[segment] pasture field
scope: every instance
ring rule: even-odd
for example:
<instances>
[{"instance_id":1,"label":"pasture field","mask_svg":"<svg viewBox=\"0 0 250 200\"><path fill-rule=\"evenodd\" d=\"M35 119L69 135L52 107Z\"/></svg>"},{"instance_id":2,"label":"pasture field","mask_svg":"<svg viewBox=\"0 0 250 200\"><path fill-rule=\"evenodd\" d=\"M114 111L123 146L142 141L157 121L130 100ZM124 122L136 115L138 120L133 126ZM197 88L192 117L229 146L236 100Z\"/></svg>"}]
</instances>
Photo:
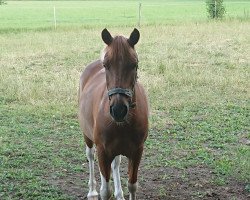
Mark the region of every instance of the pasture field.
<instances>
[{"instance_id":1,"label":"pasture field","mask_svg":"<svg viewBox=\"0 0 250 200\"><path fill-rule=\"evenodd\" d=\"M179 200L200 199L248 199L250 194L250 80L250 19L235 18L231 20L217 21L208 21L200 15L196 19L190 18L183 22L180 13L179 20L173 21L167 19L160 25L152 20L140 27L141 38L137 47L139 58L139 80L143 83L148 94L151 108L149 137L145 145L145 150L139 172L139 180L138 199L164 200L169 199ZM60 6L66 10L67 5L71 5L69 2L37 2L37 8L35 2L23 2L9 1L5 8L0 6L0 200L21 199L59 199L63 200L74 199L86 199L88 179L88 167L82 135L77 120L77 92L80 73L88 63L100 57L100 53L104 46L100 34L106 24L111 33L129 35L135 23L127 20L122 26L117 21L111 22L107 15L106 22L91 21L87 26L78 24L61 25L55 30L48 25L34 24L24 19L20 25L19 21L26 12L17 9L14 5L32 6L38 9L33 14L46 13L42 11L48 4ZM121 174L125 197L128 199L126 158L124 156ZM119 1L128 11L134 2ZM88 12L90 18L99 14L95 8L95 13ZM71 4L77 7L87 2L75 2ZM192 1L177 1L187 4ZM104 5L104 1L100 1L97 5ZM164 1L156 1L160 4L165 5ZM146 4L151 1L141 1ZM7 13L4 9L10 9ZM100 175L96 173L98 180Z\"/></svg>"},{"instance_id":2,"label":"pasture field","mask_svg":"<svg viewBox=\"0 0 250 200\"><path fill-rule=\"evenodd\" d=\"M138 24L138 19L139 1L7 1L7 5L0 6L0 32L7 31L31 29L45 29L54 27L54 6L56 11L57 26L64 27L81 26L79 27L117 26L121 25L126 26L134 26ZM205 1L201 1L179 0L180 1L160 0L153 1L145 0L141 1L141 25L169 24L194 22L207 22L206 6ZM244 20L250 20L250 1L243 0L237 1L224 0L225 7L227 12L225 16L227 20L237 19Z\"/></svg>"}]
</instances>

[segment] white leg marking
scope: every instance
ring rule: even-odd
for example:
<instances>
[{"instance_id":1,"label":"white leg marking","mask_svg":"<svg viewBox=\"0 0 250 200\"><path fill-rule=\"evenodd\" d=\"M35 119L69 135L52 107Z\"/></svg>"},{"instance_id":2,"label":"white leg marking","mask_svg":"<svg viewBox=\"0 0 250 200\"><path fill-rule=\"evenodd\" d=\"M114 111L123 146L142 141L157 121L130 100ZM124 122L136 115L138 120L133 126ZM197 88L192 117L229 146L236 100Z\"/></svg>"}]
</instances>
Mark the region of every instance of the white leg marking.
<instances>
[{"instance_id":1,"label":"white leg marking","mask_svg":"<svg viewBox=\"0 0 250 200\"><path fill-rule=\"evenodd\" d=\"M116 156L111 165L113 174L114 185L115 189L114 195L117 200L125 200L123 195L122 186L121 188L120 174L119 169L121 160L121 156L119 155L120 156Z\"/></svg>"},{"instance_id":2,"label":"white leg marking","mask_svg":"<svg viewBox=\"0 0 250 200\"><path fill-rule=\"evenodd\" d=\"M96 190L96 182L94 174L94 155L95 151L94 147L90 148L87 146L86 148L86 152L87 158L89 162L89 184L88 182L89 187L89 191L88 196L87 194L88 199L98 199L98 194Z\"/></svg>"},{"instance_id":3,"label":"white leg marking","mask_svg":"<svg viewBox=\"0 0 250 200\"><path fill-rule=\"evenodd\" d=\"M137 183L132 184L128 182L128 189L130 193L129 198L129 200L136 200L136 193L137 187Z\"/></svg>"},{"instance_id":4,"label":"white leg marking","mask_svg":"<svg viewBox=\"0 0 250 200\"><path fill-rule=\"evenodd\" d=\"M101 181L100 195L102 200L109 200L111 197L111 191L110 187L109 182L107 182L105 178L100 171Z\"/></svg>"}]
</instances>

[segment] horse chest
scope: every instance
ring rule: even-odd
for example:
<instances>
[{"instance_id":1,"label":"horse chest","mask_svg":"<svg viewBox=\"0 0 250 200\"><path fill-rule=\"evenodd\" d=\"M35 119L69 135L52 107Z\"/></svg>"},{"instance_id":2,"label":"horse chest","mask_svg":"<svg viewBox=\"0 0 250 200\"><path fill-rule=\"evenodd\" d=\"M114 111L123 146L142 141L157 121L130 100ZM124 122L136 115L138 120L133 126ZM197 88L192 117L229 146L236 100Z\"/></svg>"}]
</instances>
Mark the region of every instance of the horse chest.
<instances>
[{"instance_id":1,"label":"horse chest","mask_svg":"<svg viewBox=\"0 0 250 200\"><path fill-rule=\"evenodd\" d=\"M114 132L106 132L102 133L102 142L108 154L119 155L121 155L120 154L125 156L130 157L131 153L132 153L137 150L142 142L143 138L139 135L141 134L134 134L136 133L125 129L123 130L118 130Z\"/></svg>"}]
</instances>

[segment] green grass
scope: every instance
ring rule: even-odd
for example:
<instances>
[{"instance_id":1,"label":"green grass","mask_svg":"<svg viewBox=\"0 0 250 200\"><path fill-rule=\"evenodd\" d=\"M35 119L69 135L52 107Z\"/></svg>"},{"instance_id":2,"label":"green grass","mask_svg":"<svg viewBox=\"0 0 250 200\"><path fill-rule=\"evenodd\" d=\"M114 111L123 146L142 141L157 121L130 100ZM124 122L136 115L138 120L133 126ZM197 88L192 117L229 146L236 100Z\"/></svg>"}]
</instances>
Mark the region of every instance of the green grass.
<instances>
[{"instance_id":1,"label":"green grass","mask_svg":"<svg viewBox=\"0 0 250 200\"><path fill-rule=\"evenodd\" d=\"M1 145L0 149L1 153L0 162L1 168L0 183L0 195L1 199L49 199L69 199L70 197L61 191L46 180L48 176L57 177L63 176L63 172L67 170L82 171L81 164L83 162L82 143L78 141L80 134L78 127L75 120L69 120L72 116L64 117L56 113L59 111L47 108L46 111L42 108L18 105L11 105L7 106L1 103L0 109L4 116L0 118L1 128ZM71 162L78 163L78 168L70 163ZM73 159L65 161L65 157ZM65 122L63 118L68 118ZM68 146L70 143L73 147ZM67 147L64 151L63 147Z\"/></svg>"},{"instance_id":2,"label":"green grass","mask_svg":"<svg viewBox=\"0 0 250 200\"><path fill-rule=\"evenodd\" d=\"M152 25L155 21L149 21L140 28L142 38L137 47L140 62L139 67L139 78L148 92L151 109L149 138L146 142L144 164L141 170L162 167L172 167L180 170L196 166L205 166L212 170L216 176L216 180L209 180L219 186L227 183L231 177L243 182L248 189L250 178L249 122L250 104L250 56L249 37L250 27L249 20L206 21L200 15L197 19L204 22L200 23L190 18L188 24L180 22L181 17L172 24L166 18L165 25L160 26ZM9 23L16 20L6 17L14 14L6 11L0 26L4 33L0 34L0 170L0 199L76 199L70 194L66 192L53 181L65 177L69 174L79 174L86 173L87 167L84 152L83 138L77 122L77 94L79 75L85 65L94 60L99 58L100 52L104 45L100 37L100 32L104 26L91 21L89 28L83 28L78 24L60 27L56 30L39 28L49 26L50 22L46 25L41 24L35 25L26 20L21 24ZM130 34L132 27L119 26L119 22L107 22L112 33ZM0 17L3 9L17 11L14 5L34 6L35 2L10 2L4 7L0 7ZM41 9L52 3L60 4L66 10L67 2L38 2ZM6 30L25 27L33 30L22 32L18 31L14 33ZM78 187L86 189L88 180L74 180L79 182ZM166 195L164 188L159 188L162 196ZM128 2L128 9L137 2ZM143 1L143 4L153 4L148 1ZM124 25L133 25L132 20ZM25 14L19 6L21 15ZM77 1L71 4L76 7ZM80 6L87 2L79 2Z\"/></svg>"},{"instance_id":3,"label":"green grass","mask_svg":"<svg viewBox=\"0 0 250 200\"><path fill-rule=\"evenodd\" d=\"M0 32L17 30L18 28L23 30L40 28L41 29L54 27L54 5L56 8L57 27L67 27L78 26L82 27L105 26L136 26L138 23L138 1L8 1L7 4L0 7ZM141 22L142 25L155 24L165 24L186 23L194 21L197 22L202 22L207 21L206 4L202 1L191 1L187 0L179 1L165 1L159 0L157 1L142 1ZM239 18L243 20L246 20L250 18L250 2L246 1L225 1L226 12L226 18L229 19Z\"/></svg>"}]
</instances>

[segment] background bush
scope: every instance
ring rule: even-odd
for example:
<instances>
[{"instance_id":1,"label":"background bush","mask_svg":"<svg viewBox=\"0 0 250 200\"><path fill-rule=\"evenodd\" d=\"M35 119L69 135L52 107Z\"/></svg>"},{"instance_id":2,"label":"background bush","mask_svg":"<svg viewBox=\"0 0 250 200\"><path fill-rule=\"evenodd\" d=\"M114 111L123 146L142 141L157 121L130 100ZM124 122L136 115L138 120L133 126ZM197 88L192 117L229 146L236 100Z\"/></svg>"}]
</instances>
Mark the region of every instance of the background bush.
<instances>
[{"instance_id":1,"label":"background bush","mask_svg":"<svg viewBox=\"0 0 250 200\"><path fill-rule=\"evenodd\" d=\"M3 0L0 0L0 5L3 5L7 3Z\"/></svg>"},{"instance_id":2,"label":"background bush","mask_svg":"<svg viewBox=\"0 0 250 200\"><path fill-rule=\"evenodd\" d=\"M214 19L223 18L223 17L225 13L225 7L223 5L223 0L208 0L206 1L207 7L208 17Z\"/></svg>"}]
</instances>

